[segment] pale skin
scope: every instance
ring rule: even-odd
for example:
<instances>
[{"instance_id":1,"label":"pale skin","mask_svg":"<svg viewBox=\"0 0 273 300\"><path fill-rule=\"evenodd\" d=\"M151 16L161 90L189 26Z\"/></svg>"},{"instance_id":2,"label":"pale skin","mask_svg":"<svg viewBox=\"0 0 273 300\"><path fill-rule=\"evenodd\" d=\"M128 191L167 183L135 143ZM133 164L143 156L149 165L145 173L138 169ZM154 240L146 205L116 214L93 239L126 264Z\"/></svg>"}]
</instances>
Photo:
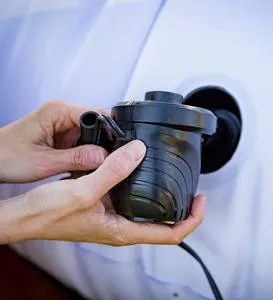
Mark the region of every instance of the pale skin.
<instances>
[{"instance_id":1,"label":"pale skin","mask_svg":"<svg viewBox=\"0 0 273 300\"><path fill-rule=\"evenodd\" d=\"M93 145L86 145L72 148L79 135L79 121L80 115L91 108L78 107L57 101L50 101L36 111L13 123L0 129L0 182L19 183L36 181L50 176L72 171L80 171L96 169L93 173L74 179L66 179L41 185L26 193L12 198L0 201L0 244L5 244L38 239L98 243L116 246L121 246L137 244L177 244L197 228L203 220L205 196L197 196L194 200L191 213L189 217L173 226L168 225L131 222L116 214L112 206L108 193L111 188L130 175L143 159L146 151L145 145L140 141L133 141L129 143L110 154L100 147ZM92 109L102 114L103 110Z\"/></svg>"}]
</instances>

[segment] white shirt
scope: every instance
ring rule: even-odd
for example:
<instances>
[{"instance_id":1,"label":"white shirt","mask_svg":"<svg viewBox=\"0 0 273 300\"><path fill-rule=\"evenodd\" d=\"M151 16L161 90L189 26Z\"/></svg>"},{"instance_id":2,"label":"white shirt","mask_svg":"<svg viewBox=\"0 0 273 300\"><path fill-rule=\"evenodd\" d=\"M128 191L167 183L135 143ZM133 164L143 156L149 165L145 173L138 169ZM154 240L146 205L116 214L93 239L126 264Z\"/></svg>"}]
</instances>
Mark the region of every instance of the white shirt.
<instances>
[{"instance_id":1,"label":"white shirt","mask_svg":"<svg viewBox=\"0 0 273 300\"><path fill-rule=\"evenodd\" d=\"M273 216L272 185L273 166L271 160L273 144L273 133L271 129L273 92L272 87L273 67L272 0L246 1L228 1L174 0L167 1L151 0L113 0L109 1L61 0L34 1L28 0L4 1L0 2L0 121L2 126L37 108L48 99L58 98L66 101L91 106L112 107L117 101L131 99L142 100L146 91L156 89L178 92L185 96L194 89L208 85L221 86L234 96L240 106L243 122L242 136L236 152L228 164L214 173L200 176L198 192L208 196L204 223L185 240L203 259L215 278L225 299L272 299L273 257ZM139 245L119 248L95 244L48 241L28 241L13 246L17 251L89 299L110 300L137 299L213 299L210 288L198 263L176 246ZM9 197L32 188L33 184L21 185L1 185L1 198Z\"/></svg>"}]
</instances>

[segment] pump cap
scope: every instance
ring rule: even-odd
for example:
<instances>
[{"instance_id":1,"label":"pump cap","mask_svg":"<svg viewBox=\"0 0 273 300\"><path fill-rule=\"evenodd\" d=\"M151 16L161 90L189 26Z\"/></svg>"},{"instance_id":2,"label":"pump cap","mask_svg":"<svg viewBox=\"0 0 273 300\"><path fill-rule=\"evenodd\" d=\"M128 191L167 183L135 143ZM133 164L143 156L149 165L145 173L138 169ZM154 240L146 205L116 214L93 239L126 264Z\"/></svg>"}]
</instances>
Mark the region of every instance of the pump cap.
<instances>
[{"instance_id":1,"label":"pump cap","mask_svg":"<svg viewBox=\"0 0 273 300\"><path fill-rule=\"evenodd\" d=\"M183 101L183 97L179 94L170 92L162 91L150 91L145 93L145 101L152 101L163 102L172 103L170 102L176 103L180 103L180 105Z\"/></svg>"},{"instance_id":2,"label":"pump cap","mask_svg":"<svg viewBox=\"0 0 273 300\"><path fill-rule=\"evenodd\" d=\"M181 95L174 93L162 91L151 91L145 94L145 101L131 102L120 102L112 108L111 116L116 121L130 123L142 123L166 126L175 128L179 130L194 132L198 132L202 134L211 134L215 133L217 124L217 118L211 111L197 107L182 104L183 98Z\"/></svg>"}]
</instances>

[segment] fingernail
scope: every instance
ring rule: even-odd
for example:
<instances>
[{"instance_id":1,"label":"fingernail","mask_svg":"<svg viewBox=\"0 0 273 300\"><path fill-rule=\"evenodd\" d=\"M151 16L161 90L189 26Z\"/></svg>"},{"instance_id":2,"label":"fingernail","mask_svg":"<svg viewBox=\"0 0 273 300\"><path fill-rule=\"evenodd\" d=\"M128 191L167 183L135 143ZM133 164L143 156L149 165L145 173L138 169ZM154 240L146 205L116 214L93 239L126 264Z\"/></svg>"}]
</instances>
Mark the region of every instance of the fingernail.
<instances>
[{"instance_id":1,"label":"fingernail","mask_svg":"<svg viewBox=\"0 0 273 300\"><path fill-rule=\"evenodd\" d=\"M138 161L140 159L144 156L146 151L146 147L144 143L142 141L138 140L133 140L135 141L130 142L125 149L125 156L126 154L128 158L134 161Z\"/></svg>"}]
</instances>

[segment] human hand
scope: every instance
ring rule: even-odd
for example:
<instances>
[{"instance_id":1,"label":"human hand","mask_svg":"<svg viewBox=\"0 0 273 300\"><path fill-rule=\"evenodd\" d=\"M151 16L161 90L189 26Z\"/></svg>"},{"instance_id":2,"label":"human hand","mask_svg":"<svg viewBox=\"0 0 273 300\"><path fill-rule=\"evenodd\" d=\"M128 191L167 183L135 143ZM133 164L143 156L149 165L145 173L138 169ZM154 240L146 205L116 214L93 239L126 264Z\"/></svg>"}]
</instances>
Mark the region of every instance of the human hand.
<instances>
[{"instance_id":1,"label":"human hand","mask_svg":"<svg viewBox=\"0 0 273 300\"><path fill-rule=\"evenodd\" d=\"M139 223L130 221L115 213L107 196L110 189L129 176L142 160L146 150L144 144L139 141L133 141L121 147L109 155L100 167L92 173L76 179L68 179L39 186L23 195L4 201L0 204L0 243L13 242L35 239L58 240L98 243L119 246L138 244L178 244L200 224L203 218L204 204L204 196L195 197L190 216L174 226L163 224Z\"/></svg>"},{"instance_id":2,"label":"human hand","mask_svg":"<svg viewBox=\"0 0 273 300\"><path fill-rule=\"evenodd\" d=\"M85 171L95 169L103 162L107 154L104 149L94 145L85 145L72 148L80 133L79 121L80 115L89 109L75 106L56 101L51 101L43 105L40 109L13 123L0 129L0 182L28 182L35 181L65 172L72 171ZM99 110L95 110L99 113L106 113L105 111Z\"/></svg>"}]
</instances>

